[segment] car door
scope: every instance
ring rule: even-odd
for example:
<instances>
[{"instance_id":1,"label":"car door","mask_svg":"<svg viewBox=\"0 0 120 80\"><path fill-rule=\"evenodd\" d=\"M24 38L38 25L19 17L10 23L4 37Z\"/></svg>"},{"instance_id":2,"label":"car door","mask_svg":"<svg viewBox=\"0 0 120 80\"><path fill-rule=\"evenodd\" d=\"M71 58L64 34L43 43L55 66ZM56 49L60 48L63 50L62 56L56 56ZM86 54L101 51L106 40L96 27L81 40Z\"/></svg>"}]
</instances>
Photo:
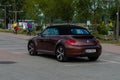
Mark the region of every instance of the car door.
<instances>
[{"instance_id":1,"label":"car door","mask_svg":"<svg viewBox=\"0 0 120 80\"><path fill-rule=\"evenodd\" d=\"M37 40L38 44L38 49L41 51L43 51L47 49L46 47L47 45L48 40L49 42L49 36L50 32L49 34L49 28L47 28L41 33L40 34Z\"/></svg>"},{"instance_id":2,"label":"car door","mask_svg":"<svg viewBox=\"0 0 120 80\"><path fill-rule=\"evenodd\" d=\"M56 46L56 42L58 41L59 32L58 28L51 28L50 31L49 40L47 44L47 49L48 51L53 52Z\"/></svg>"},{"instance_id":3,"label":"car door","mask_svg":"<svg viewBox=\"0 0 120 80\"><path fill-rule=\"evenodd\" d=\"M41 50L47 52L53 53L57 40L56 36L58 36L58 34L59 34L57 29L52 27L53 28L49 27L51 28L48 28L43 31L38 39L39 48L40 52Z\"/></svg>"}]
</instances>

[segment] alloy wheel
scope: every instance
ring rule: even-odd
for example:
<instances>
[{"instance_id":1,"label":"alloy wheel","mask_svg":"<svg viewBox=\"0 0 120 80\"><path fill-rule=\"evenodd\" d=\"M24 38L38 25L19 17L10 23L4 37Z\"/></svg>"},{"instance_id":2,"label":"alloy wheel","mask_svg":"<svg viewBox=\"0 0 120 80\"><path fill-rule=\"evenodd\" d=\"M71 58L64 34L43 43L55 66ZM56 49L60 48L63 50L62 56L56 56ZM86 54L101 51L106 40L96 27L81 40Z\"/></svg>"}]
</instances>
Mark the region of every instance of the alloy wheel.
<instances>
[{"instance_id":1,"label":"alloy wheel","mask_svg":"<svg viewBox=\"0 0 120 80\"><path fill-rule=\"evenodd\" d=\"M36 55L37 53L35 50L35 46L33 42L30 42L28 45L28 51L30 55Z\"/></svg>"},{"instance_id":2,"label":"alloy wheel","mask_svg":"<svg viewBox=\"0 0 120 80\"><path fill-rule=\"evenodd\" d=\"M57 60L61 62L66 61L65 50L63 46L59 46L58 48L57 46L56 53Z\"/></svg>"}]
</instances>

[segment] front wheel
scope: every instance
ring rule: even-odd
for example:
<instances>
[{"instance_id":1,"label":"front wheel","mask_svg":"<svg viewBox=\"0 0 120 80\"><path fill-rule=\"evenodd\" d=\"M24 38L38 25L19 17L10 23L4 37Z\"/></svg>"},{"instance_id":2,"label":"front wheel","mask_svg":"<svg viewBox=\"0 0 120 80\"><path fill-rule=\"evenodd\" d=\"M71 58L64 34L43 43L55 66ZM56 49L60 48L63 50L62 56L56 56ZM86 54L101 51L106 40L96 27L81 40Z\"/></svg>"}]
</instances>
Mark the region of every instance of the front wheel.
<instances>
[{"instance_id":1,"label":"front wheel","mask_svg":"<svg viewBox=\"0 0 120 80\"><path fill-rule=\"evenodd\" d=\"M37 55L37 52L35 48L35 44L33 42L29 42L28 45L28 50L29 54L33 56Z\"/></svg>"},{"instance_id":2,"label":"front wheel","mask_svg":"<svg viewBox=\"0 0 120 80\"><path fill-rule=\"evenodd\" d=\"M56 57L58 61L63 62L67 60L66 53L65 55L65 50L64 46L58 46L56 49Z\"/></svg>"}]
</instances>

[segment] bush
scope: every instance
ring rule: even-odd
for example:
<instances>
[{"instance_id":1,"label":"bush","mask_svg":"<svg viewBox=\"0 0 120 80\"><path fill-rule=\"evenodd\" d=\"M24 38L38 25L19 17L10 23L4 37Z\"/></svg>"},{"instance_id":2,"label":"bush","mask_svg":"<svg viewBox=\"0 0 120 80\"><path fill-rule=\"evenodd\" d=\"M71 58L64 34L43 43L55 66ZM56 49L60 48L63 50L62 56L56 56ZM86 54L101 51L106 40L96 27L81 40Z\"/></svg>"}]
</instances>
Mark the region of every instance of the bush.
<instances>
[{"instance_id":1,"label":"bush","mask_svg":"<svg viewBox=\"0 0 120 80\"><path fill-rule=\"evenodd\" d=\"M36 26L36 31L42 30L42 26L43 28L42 24L41 26Z\"/></svg>"},{"instance_id":2,"label":"bush","mask_svg":"<svg viewBox=\"0 0 120 80\"><path fill-rule=\"evenodd\" d=\"M90 33L95 36L97 39L101 39L100 35L101 36L97 31L92 32Z\"/></svg>"},{"instance_id":3,"label":"bush","mask_svg":"<svg viewBox=\"0 0 120 80\"><path fill-rule=\"evenodd\" d=\"M0 24L0 28L3 28L3 26L4 25Z\"/></svg>"},{"instance_id":4,"label":"bush","mask_svg":"<svg viewBox=\"0 0 120 80\"><path fill-rule=\"evenodd\" d=\"M20 29L22 30L18 30L18 34L26 34L27 36L27 30ZM36 35L36 34L35 30L31 30L31 35Z\"/></svg>"},{"instance_id":5,"label":"bush","mask_svg":"<svg viewBox=\"0 0 120 80\"><path fill-rule=\"evenodd\" d=\"M18 33L21 34L26 34L27 31L25 30L18 30Z\"/></svg>"},{"instance_id":6,"label":"bush","mask_svg":"<svg viewBox=\"0 0 120 80\"><path fill-rule=\"evenodd\" d=\"M99 34L106 35L108 35L108 27L106 26L99 25L101 26L98 26L97 30Z\"/></svg>"}]
</instances>

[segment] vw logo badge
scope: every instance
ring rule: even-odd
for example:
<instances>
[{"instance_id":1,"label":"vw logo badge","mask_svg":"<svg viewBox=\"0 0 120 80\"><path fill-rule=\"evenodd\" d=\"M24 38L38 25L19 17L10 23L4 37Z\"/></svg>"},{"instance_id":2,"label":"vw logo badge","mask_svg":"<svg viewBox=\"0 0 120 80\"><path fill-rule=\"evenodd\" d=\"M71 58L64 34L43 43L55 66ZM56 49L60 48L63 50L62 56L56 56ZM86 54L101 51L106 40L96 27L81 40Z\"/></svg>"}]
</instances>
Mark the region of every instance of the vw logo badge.
<instances>
[{"instance_id":1,"label":"vw logo badge","mask_svg":"<svg viewBox=\"0 0 120 80\"><path fill-rule=\"evenodd\" d=\"M87 40L87 44L88 43L91 41Z\"/></svg>"}]
</instances>

